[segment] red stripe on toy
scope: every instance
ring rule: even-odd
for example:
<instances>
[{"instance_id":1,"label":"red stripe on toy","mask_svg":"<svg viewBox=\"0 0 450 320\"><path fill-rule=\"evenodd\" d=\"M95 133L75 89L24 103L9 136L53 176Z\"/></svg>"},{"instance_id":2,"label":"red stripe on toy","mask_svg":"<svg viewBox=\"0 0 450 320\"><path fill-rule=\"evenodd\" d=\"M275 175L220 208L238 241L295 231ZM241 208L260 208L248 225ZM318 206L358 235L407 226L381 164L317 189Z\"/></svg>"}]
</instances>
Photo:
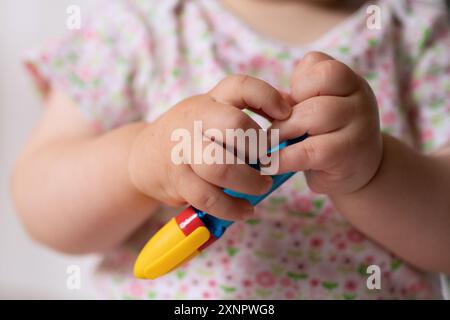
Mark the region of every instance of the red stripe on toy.
<instances>
[{"instance_id":1,"label":"red stripe on toy","mask_svg":"<svg viewBox=\"0 0 450 320\"><path fill-rule=\"evenodd\" d=\"M218 239L211 234L210 237L207 242L206 241L203 245L198 248L198 251L201 251L205 249L217 240Z\"/></svg>"},{"instance_id":2,"label":"red stripe on toy","mask_svg":"<svg viewBox=\"0 0 450 320\"><path fill-rule=\"evenodd\" d=\"M179 227L186 236L193 232L193 231L199 227L204 225L202 221L192 207L188 207L176 216L175 219Z\"/></svg>"}]
</instances>

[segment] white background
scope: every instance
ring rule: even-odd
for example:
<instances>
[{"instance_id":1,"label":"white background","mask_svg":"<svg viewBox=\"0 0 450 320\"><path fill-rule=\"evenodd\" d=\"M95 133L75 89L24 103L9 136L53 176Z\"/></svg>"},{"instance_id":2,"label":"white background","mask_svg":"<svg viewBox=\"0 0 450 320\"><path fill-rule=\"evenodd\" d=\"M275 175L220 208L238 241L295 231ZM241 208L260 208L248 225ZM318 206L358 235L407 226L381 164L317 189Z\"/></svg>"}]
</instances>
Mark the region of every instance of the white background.
<instances>
[{"instance_id":1,"label":"white background","mask_svg":"<svg viewBox=\"0 0 450 320\"><path fill-rule=\"evenodd\" d=\"M0 298L44 298L65 299L94 297L92 286L89 280L89 271L95 263L95 257L68 257L51 251L35 243L26 235L18 221L11 203L8 182L12 165L17 154L39 116L41 107L39 99L21 64L21 55L28 49L41 46L45 41L67 32L66 25L66 9L70 4L79 5L83 12L98 1L91 0L0 0L0 7ZM73 264L79 265L81 269L81 290L71 291L66 288L66 268Z\"/></svg>"}]
</instances>

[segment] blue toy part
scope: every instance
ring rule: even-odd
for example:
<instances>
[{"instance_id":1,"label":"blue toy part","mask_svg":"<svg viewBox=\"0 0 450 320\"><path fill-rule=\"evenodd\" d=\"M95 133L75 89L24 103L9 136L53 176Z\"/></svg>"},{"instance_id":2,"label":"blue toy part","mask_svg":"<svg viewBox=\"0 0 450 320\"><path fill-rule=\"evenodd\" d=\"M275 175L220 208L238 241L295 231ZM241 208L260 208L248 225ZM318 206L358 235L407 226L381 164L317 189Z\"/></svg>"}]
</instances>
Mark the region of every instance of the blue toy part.
<instances>
[{"instance_id":1,"label":"blue toy part","mask_svg":"<svg viewBox=\"0 0 450 320\"><path fill-rule=\"evenodd\" d=\"M237 192L229 189L224 189L225 193L233 197L247 200L250 204L254 206L260 202L291 177L296 173L294 172L290 172L282 174L270 176L273 181L271 189L266 193L262 195L250 195L242 193ZM194 208L197 214L214 237L220 238L226 230L234 221L231 221L218 218L207 213ZM288 146L296 143L302 141L307 138L307 133L297 138L285 141L268 151L269 154L278 150L280 150ZM260 169L258 165L250 165L254 168L258 170Z\"/></svg>"}]
</instances>

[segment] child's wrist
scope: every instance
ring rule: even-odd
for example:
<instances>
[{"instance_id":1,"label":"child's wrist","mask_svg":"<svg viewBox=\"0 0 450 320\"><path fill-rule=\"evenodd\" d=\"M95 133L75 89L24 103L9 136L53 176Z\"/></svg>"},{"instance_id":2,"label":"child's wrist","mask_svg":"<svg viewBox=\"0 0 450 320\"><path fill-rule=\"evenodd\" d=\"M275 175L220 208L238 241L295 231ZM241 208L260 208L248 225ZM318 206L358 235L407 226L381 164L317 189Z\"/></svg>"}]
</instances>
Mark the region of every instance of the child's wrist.
<instances>
[{"instance_id":1,"label":"child's wrist","mask_svg":"<svg viewBox=\"0 0 450 320\"><path fill-rule=\"evenodd\" d=\"M144 131L148 130L151 125L146 123L141 123L136 126L135 130L130 140L130 143L128 151L128 158L127 166L128 180L130 187L134 193L141 195L148 196L146 189L141 182L141 176L143 175L143 171L140 165L140 161L144 147L142 144L142 136ZM148 142L150 145L151 141Z\"/></svg>"},{"instance_id":2,"label":"child's wrist","mask_svg":"<svg viewBox=\"0 0 450 320\"><path fill-rule=\"evenodd\" d=\"M365 176L356 186L349 188L342 188L335 192L332 191L328 194L331 198L336 197L348 195L355 194L369 187L370 187L371 183L375 180L383 165L383 162L387 152L386 143L390 143L385 140L392 139L384 133L380 133L380 145L376 147L373 153L373 159L379 159L368 169L364 170L366 171L359 173Z\"/></svg>"}]
</instances>

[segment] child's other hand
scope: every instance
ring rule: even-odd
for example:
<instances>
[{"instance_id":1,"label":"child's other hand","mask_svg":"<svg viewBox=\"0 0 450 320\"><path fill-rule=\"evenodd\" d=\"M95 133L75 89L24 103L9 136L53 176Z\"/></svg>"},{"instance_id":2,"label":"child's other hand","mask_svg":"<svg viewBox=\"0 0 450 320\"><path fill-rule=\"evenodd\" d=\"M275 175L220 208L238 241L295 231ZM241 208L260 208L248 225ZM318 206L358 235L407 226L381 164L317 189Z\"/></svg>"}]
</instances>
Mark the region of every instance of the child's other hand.
<instances>
[{"instance_id":1,"label":"child's other hand","mask_svg":"<svg viewBox=\"0 0 450 320\"><path fill-rule=\"evenodd\" d=\"M367 82L355 73L347 66L325 54L314 52L310 52L296 66L291 79L291 96L296 102L292 114L287 120L274 122L272 128L280 129L280 141L296 137L308 132L309 138L299 143L290 146L280 151L280 172L295 171L304 171L309 186L313 191L326 194L349 193L358 190L367 184L375 174L380 164L382 156L382 140L380 132L377 103L373 93Z\"/></svg>"},{"instance_id":2,"label":"child's other hand","mask_svg":"<svg viewBox=\"0 0 450 320\"><path fill-rule=\"evenodd\" d=\"M245 164L238 164L235 155L233 164L204 164L193 164L194 152L190 164L176 164L171 157L173 148L180 141L172 141L171 136L176 129L187 129L194 140L194 121L201 121L203 132L211 127L220 130L225 138L226 129L260 129L259 125L240 109L248 108L271 119L285 119L290 115L291 107L285 98L275 89L263 81L246 76L236 75L224 79L208 93L189 98L179 103L148 126L137 137L130 152L129 171L132 183L141 193L172 206L190 204L199 209L229 220L247 218L253 214L253 208L247 201L227 196L220 188L227 188L249 194L262 194L269 190L271 183L270 177L262 175ZM205 144L212 143L208 140Z\"/></svg>"}]
</instances>

